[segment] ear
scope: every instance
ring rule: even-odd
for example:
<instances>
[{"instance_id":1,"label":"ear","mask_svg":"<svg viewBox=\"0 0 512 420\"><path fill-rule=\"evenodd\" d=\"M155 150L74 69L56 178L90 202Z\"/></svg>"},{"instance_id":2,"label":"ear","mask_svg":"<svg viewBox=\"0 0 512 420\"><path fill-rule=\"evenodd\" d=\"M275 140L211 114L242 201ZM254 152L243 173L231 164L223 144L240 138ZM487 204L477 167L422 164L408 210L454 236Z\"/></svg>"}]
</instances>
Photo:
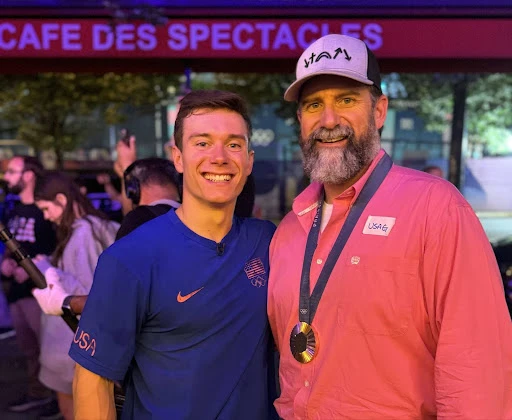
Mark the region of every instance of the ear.
<instances>
[{"instance_id":1,"label":"ear","mask_svg":"<svg viewBox=\"0 0 512 420\"><path fill-rule=\"evenodd\" d=\"M249 176L252 172L254 161L254 157L255 153L254 150L251 150L247 153L249 153L249 159L247 167L247 170L245 174L247 176Z\"/></svg>"},{"instance_id":2,"label":"ear","mask_svg":"<svg viewBox=\"0 0 512 420\"><path fill-rule=\"evenodd\" d=\"M388 106L388 100L387 96L383 95L381 95L376 102L374 115L376 128L378 129L382 128L386 119Z\"/></svg>"},{"instance_id":3,"label":"ear","mask_svg":"<svg viewBox=\"0 0 512 420\"><path fill-rule=\"evenodd\" d=\"M301 112L300 107L299 107L296 112L297 118L299 122L300 125L301 122Z\"/></svg>"},{"instance_id":4,"label":"ear","mask_svg":"<svg viewBox=\"0 0 512 420\"><path fill-rule=\"evenodd\" d=\"M68 201L67 197L63 194L62 193L58 193L54 201L61 207L64 208L66 207Z\"/></svg>"},{"instance_id":5,"label":"ear","mask_svg":"<svg viewBox=\"0 0 512 420\"><path fill-rule=\"evenodd\" d=\"M177 171L182 174L183 172L183 157L182 153L176 145L173 145L171 150L173 158L173 162Z\"/></svg>"}]
</instances>

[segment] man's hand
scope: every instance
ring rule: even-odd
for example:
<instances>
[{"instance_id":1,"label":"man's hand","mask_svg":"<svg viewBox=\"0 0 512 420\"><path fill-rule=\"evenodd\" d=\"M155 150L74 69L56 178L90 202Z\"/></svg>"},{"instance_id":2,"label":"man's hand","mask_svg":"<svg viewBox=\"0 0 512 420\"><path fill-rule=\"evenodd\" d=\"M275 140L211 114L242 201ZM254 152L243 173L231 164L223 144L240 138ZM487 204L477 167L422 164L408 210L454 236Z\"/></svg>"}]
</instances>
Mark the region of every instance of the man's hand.
<instances>
[{"instance_id":1,"label":"man's hand","mask_svg":"<svg viewBox=\"0 0 512 420\"><path fill-rule=\"evenodd\" d=\"M50 315L63 315L62 307L63 301L68 295L61 286L60 282L60 278L56 268L52 267L45 272L45 278L48 286L44 289L33 289L32 294L36 299L44 313Z\"/></svg>"},{"instance_id":2,"label":"man's hand","mask_svg":"<svg viewBox=\"0 0 512 420\"><path fill-rule=\"evenodd\" d=\"M96 179L99 184L104 186L106 184L111 184L111 179L109 174L107 173L101 173L96 176Z\"/></svg>"},{"instance_id":3,"label":"man's hand","mask_svg":"<svg viewBox=\"0 0 512 420\"><path fill-rule=\"evenodd\" d=\"M137 159L136 154L136 146L135 144L136 140L134 135L130 136L129 145L128 145L123 141L119 140L116 146L117 158L114 164L114 169L117 174L122 180L123 174L127 167Z\"/></svg>"},{"instance_id":4,"label":"man's hand","mask_svg":"<svg viewBox=\"0 0 512 420\"><path fill-rule=\"evenodd\" d=\"M14 275L14 271L18 266L18 265L14 259L10 258L6 257L8 258L4 258L1 264L1 272L4 276L9 277L13 276Z\"/></svg>"},{"instance_id":5,"label":"man's hand","mask_svg":"<svg viewBox=\"0 0 512 420\"><path fill-rule=\"evenodd\" d=\"M13 276L14 278L17 283L21 284L25 282L29 279L29 276L23 268L19 266L18 266L14 269Z\"/></svg>"}]
</instances>

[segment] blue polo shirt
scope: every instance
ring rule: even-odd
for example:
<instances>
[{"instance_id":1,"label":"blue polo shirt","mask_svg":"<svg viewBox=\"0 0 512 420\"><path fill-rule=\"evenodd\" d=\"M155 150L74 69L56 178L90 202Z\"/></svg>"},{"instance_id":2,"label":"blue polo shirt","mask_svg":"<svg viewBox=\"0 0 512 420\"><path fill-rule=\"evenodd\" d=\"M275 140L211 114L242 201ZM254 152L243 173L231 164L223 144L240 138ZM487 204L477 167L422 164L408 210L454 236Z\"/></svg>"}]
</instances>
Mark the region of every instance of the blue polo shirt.
<instances>
[{"instance_id":1,"label":"blue polo shirt","mask_svg":"<svg viewBox=\"0 0 512 420\"><path fill-rule=\"evenodd\" d=\"M271 402L268 396L268 365L269 331L266 312L267 285L269 272L268 249L275 227L270 221L234 218L232 227L220 245L189 230L172 211L148 222L107 249L100 258L89 297L69 353L74 360L86 369L111 380L125 380L126 398L122 419L267 419Z\"/></svg>"}]
</instances>

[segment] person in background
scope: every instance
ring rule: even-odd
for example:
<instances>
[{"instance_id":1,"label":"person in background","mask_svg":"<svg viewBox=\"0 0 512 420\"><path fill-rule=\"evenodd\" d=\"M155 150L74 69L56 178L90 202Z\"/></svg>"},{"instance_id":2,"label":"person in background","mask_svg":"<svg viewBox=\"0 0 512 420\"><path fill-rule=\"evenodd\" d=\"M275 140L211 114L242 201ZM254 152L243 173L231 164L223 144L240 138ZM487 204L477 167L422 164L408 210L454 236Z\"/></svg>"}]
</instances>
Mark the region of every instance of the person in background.
<instances>
[{"instance_id":1,"label":"person in background","mask_svg":"<svg viewBox=\"0 0 512 420\"><path fill-rule=\"evenodd\" d=\"M110 175L107 173L101 173L96 176L96 178L97 182L101 185L102 185L105 191L105 193L107 193L111 200L121 202L121 194L115 187L112 182Z\"/></svg>"},{"instance_id":2,"label":"person in background","mask_svg":"<svg viewBox=\"0 0 512 420\"><path fill-rule=\"evenodd\" d=\"M54 172L38 178L35 185L34 195L35 203L47 220L57 225L57 245L50 259L41 255L35 258L36 264L44 274L50 267L58 268L63 288L73 294L87 294L91 287L95 268L100 254L113 243L119 224L109 220L106 215L94 208L72 180L64 173ZM39 378L45 385L56 392L60 410L66 420L73 419L72 385L74 369L74 361L66 354L74 334L61 318L43 315L42 324L41 353L40 359L41 363Z\"/></svg>"},{"instance_id":3,"label":"person in background","mask_svg":"<svg viewBox=\"0 0 512 420\"><path fill-rule=\"evenodd\" d=\"M255 182L254 177L251 173L247 179L243 189L239 196L238 196L234 212L236 216L241 217L253 217L253 212L255 205Z\"/></svg>"},{"instance_id":4,"label":"person in background","mask_svg":"<svg viewBox=\"0 0 512 420\"><path fill-rule=\"evenodd\" d=\"M126 378L126 398L122 419L217 418L265 419L269 414L268 377L269 336L266 303L268 267L268 247L275 228L271 222L234 216L235 203L252 169L254 152L250 148L251 124L245 102L236 94L219 91L195 91L183 97L175 128L176 145L173 150L175 168L183 175L183 195L180 207L150 221L118 241L101 256L77 336L86 339L88 345L72 344L70 354L77 362L74 386L76 419L114 419L113 382Z\"/></svg>"},{"instance_id":5,"label":"person in background","mask_svg":"<svg viewBox=\"0 0 512 420\"><path fill-rule=\"evenodd\" d=\"M179 188L178 185L179 175L172 162L162 158L152 157L134 161L124 172L123 177L124 190L127 197L132 203L133 210L126 214L117 233L116 240L128 234L141 225L150 220L167 212L172 208L178 208L180 204Z\"/></svg>"},{"instance_id":6,"label":"person in background","mask_svg":"<svg viewBox=\"0 0 512 420\"><path fill-rule=\"evenodd\" d=\"M435 176L442 178L444 178L444 174L442 169L441 167L432 165L434 166L428 166L423 169L423 172L428 173Z\"/></svg>"},{"instance_id":7,"label":"person in background","mask_svg":"<svg viewBox=\"0 0 512 420\"><path fill-rule=\"evenodd\" d=\"M16 261L6 252L1 264L2 280L8 283L7 298L18 345L25 356L28 378L28 389L18 400L11 403L8 407L8 411L21 412L44 406L44 414L53 415L58 413L52 392L41 383L38 378L40 367L39 359L40 349L41 310L30 292L35 285L23 269L17 265ZM36 157L20 155L12 157L8 163L4 178L11 193L19 196L19 201L4 219L4 224L26 252L30 255L44 254L49 255L53 252L56 244L56 238L54 229L51 223L44 220L43 214L34 203L34 191L36 179L44 174L44 169L40 161Z\"/></svg>"},{"instance_id":8,"label":"person in background","mask_svg":"<svg viewBox=\"0 0 512 420\"><path fill-rule=\"evenodd\" d=\"M285 92L285 101L297 101L304 169L313 182L294 201L292 210L279 225L271 245L268 314L280 355L280 397L274 402L280 418L359 419L512 419L512 329L496 260L482 226L468 203L451 183L424 173L395 165L381 147L379 131L386 119L388 100L382 93L377 59L362 40L335 34L322 37L307 48L297 62L296 79Z\"/></svg>"}]
</instances>

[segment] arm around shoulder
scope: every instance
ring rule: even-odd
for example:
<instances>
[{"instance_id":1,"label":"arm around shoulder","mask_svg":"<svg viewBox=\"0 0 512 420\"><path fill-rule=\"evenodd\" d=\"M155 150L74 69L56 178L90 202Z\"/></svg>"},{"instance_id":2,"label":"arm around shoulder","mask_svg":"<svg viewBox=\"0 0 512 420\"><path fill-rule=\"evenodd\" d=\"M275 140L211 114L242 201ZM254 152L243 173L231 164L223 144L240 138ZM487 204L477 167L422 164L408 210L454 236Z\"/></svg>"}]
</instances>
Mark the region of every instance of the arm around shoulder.
<instances>
[{"instance_id":1,"label":"arm around shoulder","mask_svg":"<svg viewBox=\"0 0 512 420\"><path fill-rule=\"evenodd\" d=\"M76 364L73 386L74 414L75 420L90 420L94 419L115 420L116 414L113 390L114 390L114 383L110 380L102 377Z\"/></svg>"}]
</instances>

